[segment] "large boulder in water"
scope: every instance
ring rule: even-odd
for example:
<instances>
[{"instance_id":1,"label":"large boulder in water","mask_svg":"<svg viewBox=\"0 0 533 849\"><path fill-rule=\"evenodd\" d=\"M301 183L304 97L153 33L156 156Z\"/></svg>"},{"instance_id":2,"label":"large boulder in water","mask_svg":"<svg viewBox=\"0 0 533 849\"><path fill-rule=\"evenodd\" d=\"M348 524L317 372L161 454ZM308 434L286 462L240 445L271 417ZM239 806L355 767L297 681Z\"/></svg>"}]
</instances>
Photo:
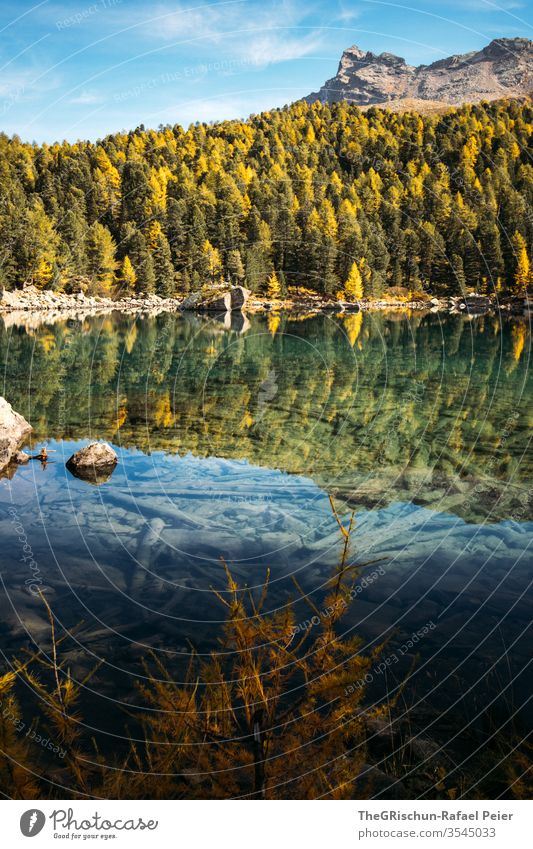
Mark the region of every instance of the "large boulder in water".
<instances>
[{"instance_id":1,"label":"large boulder in water","mask_svg":"<svg viewBox=\"0 0 533 849\"><path fill-rule=\"evenodd\" d=\"M93 442L73 454L67 462L66 466L73 475L90 483L98 485L108 480L117 465L118 459L116 453L107 443Z\"/></svg>"},{"instance_id":2,"label":"large boulder in water","mask_svg":"<svg viewBox=\"0 0 533 849\"><path fill-rule=\"evenodd\" d=\"M31 425L25 420L23 416L16 412L4 398L0 396L0 470L4 469L14 457L17 452L20 445L24 439L32 430Z\"/></svg>"}]
</instances>

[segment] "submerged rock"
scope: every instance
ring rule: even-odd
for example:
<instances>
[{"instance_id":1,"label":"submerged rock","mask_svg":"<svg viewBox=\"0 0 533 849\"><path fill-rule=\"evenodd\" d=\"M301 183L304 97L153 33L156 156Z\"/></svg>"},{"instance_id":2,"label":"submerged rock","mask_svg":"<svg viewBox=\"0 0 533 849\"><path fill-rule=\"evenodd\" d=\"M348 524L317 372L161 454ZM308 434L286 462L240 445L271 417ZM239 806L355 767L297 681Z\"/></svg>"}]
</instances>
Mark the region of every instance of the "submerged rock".
<instances>
[{"instance_id":1,"label":"submerged rock","mask_svg":"<svg viewBox=\"0 0 533 849\"><path fill-rule=\"evenodd\" d=\"M118 460L116 453L107 443L94 442L81 449L71 456L66 465L68 469L73 475L90 483L98 485L108 480L116 467Z\"/></svg>"},{"instance_id":2,"label":"submerged rock","mask_svg":"<svg viewBox=\"0 0 533 849\"><path fill-rule=\"evenodd\" d=\"M3 470L12 460L24 438L32 431L32 427L20 414L13 410L10 404L2 397L0 397L0 470Z\"/></svg>"}]
</instances>

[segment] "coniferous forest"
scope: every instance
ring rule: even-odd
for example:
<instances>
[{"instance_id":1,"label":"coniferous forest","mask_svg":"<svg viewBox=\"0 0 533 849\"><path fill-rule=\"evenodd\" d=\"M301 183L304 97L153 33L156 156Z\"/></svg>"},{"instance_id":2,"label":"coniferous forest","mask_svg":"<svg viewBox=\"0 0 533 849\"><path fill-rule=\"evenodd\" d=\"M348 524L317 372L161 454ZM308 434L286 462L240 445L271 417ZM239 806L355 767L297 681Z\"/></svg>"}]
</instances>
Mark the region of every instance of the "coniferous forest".
<instances>
[{"instance_id":1,"label":"coniferous forest","mask_svg":"<svg viewBox=\"0 0 533 849\"><path fill-rule=\"evenodd\" d=\"M9 290L29 283L61 291L83 290L92 294L183 294L223 279L245 284L257 294L267 293L273 281L280 294L289 286L303 286L328 296L379 297L396 286L439 294L457 294L465 287L486 293L521 294L531 281L533 178L531 156L533 106L513 101L461 107L440 115L398 114L373 108L366 112L345 103L329 105L299 103L240 121L193 125L186 131L178 125L111 135L97 143L29 144L1 135L0 284Z\"/></svg>"}]
</instances>

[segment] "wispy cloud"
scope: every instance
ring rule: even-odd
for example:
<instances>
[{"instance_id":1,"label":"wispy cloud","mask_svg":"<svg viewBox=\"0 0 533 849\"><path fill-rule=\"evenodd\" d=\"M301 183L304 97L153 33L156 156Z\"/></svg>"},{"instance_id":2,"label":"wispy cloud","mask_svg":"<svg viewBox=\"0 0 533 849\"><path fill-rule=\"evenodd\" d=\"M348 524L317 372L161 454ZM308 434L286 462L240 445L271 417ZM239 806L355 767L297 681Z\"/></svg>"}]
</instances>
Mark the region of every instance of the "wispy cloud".
<instances>
[{"instance_id":1,"label":"wispy cloud","mask_svg":"<svg viewBox=\"0 0 533 849\"><path fill-rule=\"evenodd\" d=\"M360 18L362 14L362 10L359 8L349 7L342 3L341 2L339 12L334 16L334 20L341 23L349 23L356 20Z\"/></svg>"},{"instance_id":2,"label":"wispy cloud","mask_svg":"<svg viewBox=\"0 0 533 849\"><path fill-rule=\"evenodd\" d=\"M9 97L14 96L21 97L23 93L26 98L37 97L43 94L56 89L60 86L61 82L60 76L56 74L49 75L46 80L40 78L43 72L38 68L4 71L0 76L0 97Z\"/></svg>"},{"instance_id":3,"label":"wispy cloud","mask_svg":"<svg viewBox=\"0 0 533 849\"><path fill-rule=\"evenodd\" d=\"M196 37L200 35L210 37L214 27L223 22L223 16L221 10L216 8L219 3L212 6L203 7L178 7L171 10L165 6L157 5L150 8L151 14L140 22L139 35L167 41Z\"/></svg>"},{"instance_id":4,"label":"wispy cloud","mask_svg":"<svg viewBox=\"0 0 533 849\"><path fill-rule=\"evenodd\" d=\"M241 117L251 111L242 101L237 98L227 97L221 97L211 100L201 99L184 104L167 111L169 115L178 113L180 121L185 125L195 121L208 122L219 120L229 120Z\"/></svg>"},{"instance_id":5,"label":"wispy cloud","mask_svg":"<svg viewBox=\"0 0 533 849\"><path fill-rule=\"evenodd\" d=\"M19 71L21 72L3 73L0 78L0 97L4 97L13 95L18 92L22 92L28 88L34 75L32 72L26 71Z\"/></svg>"},{"instance_id":6,"label":"wispy cloud","mask_svg":"<svg viewBox=\"0 0 533 849\"><path fill-rule=\"evenodd\" d=\"M304 57L314 52L323 44L324 36L319 28L306 24L311 8L298 5L288 0L269 6L248 3L244 0L229 0L229 2L210 4L201 7L181 6L170 11L163 5L152 7L152 15L145 20L142 29L143 35L153 39L171 41L192 39L198 45L222 47L233 55L261 66Z\"/></svg>"},{"instance_id":7,"label":"wispy cloud","mask_svg":"<svg viewBox=\"0 0 533 849\"><path fill-rule=\"evenodd\" d=\"M492 0L465 0L465 2L460 4L470 10L483 11L494 13L509 12L522 9L527 8L526 3L522 2L519 0L497 0L497 2L492 2Z\"/></svg>"},{"instance_id":8,"label":"wispy cloud","mask_svg":"<svg viewBox=\"0 0 533 849\"><path fill-rule=\"evenodd\" d=\"M93 92L87 91L82 91L80 94L70 98L69 103L77 105L92 105L104 102L103 101L103 98L99 95Z\"/></svg>"},{"instance_id":9,"label":"wispy cloud","mask_svg":"<svg viewBox=\"0 0 533 849\"><path fill-rule=\"evenodd\" d=\"M212 122L246 118L250 115L272 107L273 95L279 93L269 90L250 92L239 92L232 95L222 95L209 98L200 98L184 102L169 104L165 108L153 113L144 114L142 119L149 124L178 122L186 127L191 123L198 121L207 123ZM293 93L292 90L287 97L289 101Z\"/></svg>"},{"instance_id":10,"label":"wispy cloud","mask_svg":"<svg viewBox=\"0 0 533 849\"><path fill-rule=\"evenodd\" d=\"M446 0L446 6L450 9L460 9L469 12L483 12L495 14L500 14L527 8L527 3L522 0ZM428 11L438 8L441 12L444 8L441 0L424 0L423 7ZM407 2L407 0L398 0L398 2L392 4L404 9L417 8L417 0ZM373 0L363 0L363 2L373 2Z\"/></svg>"},{"instance_id":11,"label":"wispy cloud","mask_svg":"<svg viewBox=\"0 0 533 849\"><path fill-rule=\"evenodd\" d=\"M273 63L277 63L302 58L315 52L322 45L322 37L320 33L311 33L307 35L287 38L286 33L269 32L252 36L249 40L245 39L237 48L238 56L252 64L263 66Z\"/></svg>"}]
</instances>

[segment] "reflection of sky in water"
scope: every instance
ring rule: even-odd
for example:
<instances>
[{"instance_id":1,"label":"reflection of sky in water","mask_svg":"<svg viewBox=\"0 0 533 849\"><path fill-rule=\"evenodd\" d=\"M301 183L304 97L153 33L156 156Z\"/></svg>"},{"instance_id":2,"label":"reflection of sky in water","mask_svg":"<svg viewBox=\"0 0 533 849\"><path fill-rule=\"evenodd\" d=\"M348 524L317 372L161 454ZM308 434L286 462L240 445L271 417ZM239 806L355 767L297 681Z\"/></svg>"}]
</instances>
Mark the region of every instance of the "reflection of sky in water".
<instances>
[{"instance_id":1,"label":"reflection of sky in water","mask_svg":"<svg viewBox=\"0 0 533 849\"><path fill-rule=\"evenodd\" d=\"M153 647L168 656L187 651L189 641L201 650L210 647L222 611L211 590L225 588L221 556L228 560L236 579L253 587L262 583L268 566L272 569L271 608L284 604L288 591L297 596L291 574L318 605L324 593L324 584L339 554L339 534L326 494L309 479L230 460L120 451L120 462L110 481L98 488L70 476L63 463L81 443L52 443L54 461L43 471L36 462L18 470L12 482L2 481L0 521L3 548L2 575L6 592L2 605L3 646L14 651L26 630L37 642L48 632L42 604L23 589L28 570L7 508L14 506L60 622L70 626L80 623L80 645L127 671L134 654ZM533 524L508 521L484 525L468 524L456 516L408 504L395 503L383 509L358 513L352 553L360 560L382 559L383 574L360 592L347 624L373 642L388 637L393 645L430 621L437 625L419 649L422 658L438 650L442 669L466 659L469 666L488 666L505 645L510 666L524 666L530 653L523 635L531 619L525 594L529 585L531 561L527 555ZM297 615L309 619L309 607L298 601ZM370 564L363 575L378 568Z\"/></svg>"}]
</instances>

